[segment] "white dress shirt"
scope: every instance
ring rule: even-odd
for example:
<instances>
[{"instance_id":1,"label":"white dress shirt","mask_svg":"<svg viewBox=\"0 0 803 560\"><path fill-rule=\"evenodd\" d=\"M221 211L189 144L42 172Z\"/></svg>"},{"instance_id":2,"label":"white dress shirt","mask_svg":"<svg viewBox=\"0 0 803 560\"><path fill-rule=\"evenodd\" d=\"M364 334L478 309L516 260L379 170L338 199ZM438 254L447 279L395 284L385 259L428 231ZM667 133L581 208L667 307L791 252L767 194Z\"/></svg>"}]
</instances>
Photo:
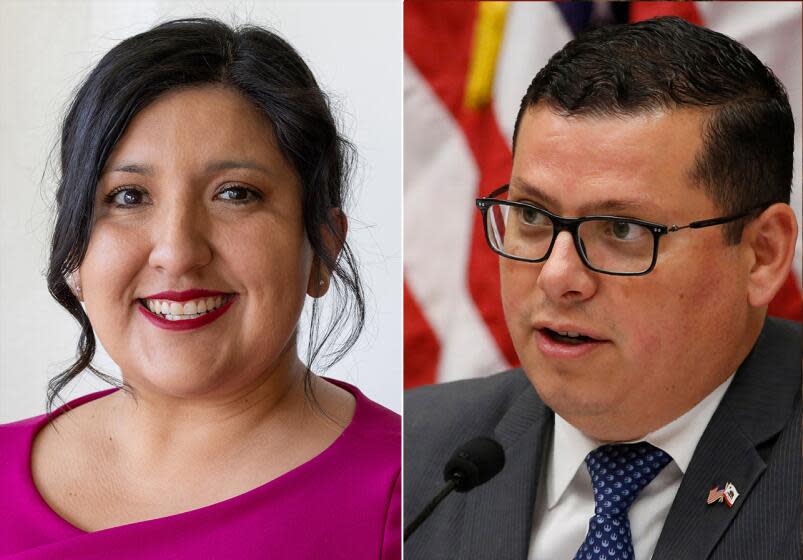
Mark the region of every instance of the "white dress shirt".
<instances>
[{"instance_id":1,"label":"white dress shirt","mask_svg":"<svg viewBox=\"0 0 803 560\"><path fill-rule=\"evenodd\" d=\"M535 507L533 530L528 558L532 560L572 560L584 541L595 506L590 475L584 461L587 454L603 444L588 437L556 414L553 432L538 490ZM672 503L700 438L733 379L732 375L728 379L690 410L672 422L649 434L640 441L645 441L667 452L674 459L641 492L629 510L632 538L636 560L645 560L651 558ZM700 500L705 500L707 496L700 496Z\"/></svg>"}]
</instances>

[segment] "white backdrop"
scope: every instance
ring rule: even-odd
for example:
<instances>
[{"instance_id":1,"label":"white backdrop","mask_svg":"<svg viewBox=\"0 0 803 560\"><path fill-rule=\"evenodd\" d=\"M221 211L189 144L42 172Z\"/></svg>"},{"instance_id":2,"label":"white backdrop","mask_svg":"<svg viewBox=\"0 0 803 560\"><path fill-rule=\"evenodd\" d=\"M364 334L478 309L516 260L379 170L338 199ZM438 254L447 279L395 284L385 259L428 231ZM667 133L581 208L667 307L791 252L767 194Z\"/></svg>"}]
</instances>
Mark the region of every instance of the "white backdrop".
<instances>
[{"instance_id":1,"label":"white backdrop","mask_svg":"<svg viewBox=\"0 0 803 560\"><path fill-rule=\"evenodd\" d=\"M349 241L359 258L367 293L367 326L360 340L346 358L325 374L357 384L366 395L394 410L401 411L401 94L402 7L400 1L269 1L100 0L3 0L0 10L0 260L0 423L38 414L44 410L47 380L71 362L79 332L78 324L47 294L45 275L56 176L47 163L58 136L58 124L65 112L72 91L104 53L123 39L168 19L198 16L216 17L228 23L253 23L270 28L286 38L308 62L324 90L331 95L347 137L355 143L360 157L353 187ZM65 400L106 387L89 373L63 393ZM94 362L105 372L118 371L101 347ZM57 168L57 152L51 161Z\"/></svg>"}]
</instances>

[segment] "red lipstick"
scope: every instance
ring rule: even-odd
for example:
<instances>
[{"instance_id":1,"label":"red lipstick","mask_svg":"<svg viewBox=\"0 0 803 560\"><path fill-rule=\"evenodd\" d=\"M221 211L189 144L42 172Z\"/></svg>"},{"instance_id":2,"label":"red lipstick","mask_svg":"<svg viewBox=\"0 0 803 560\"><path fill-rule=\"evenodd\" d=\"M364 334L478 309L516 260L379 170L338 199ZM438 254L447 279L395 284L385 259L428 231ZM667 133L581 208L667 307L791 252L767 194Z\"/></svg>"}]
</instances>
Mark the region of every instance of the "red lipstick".
<instances>
[{"instance_id":1,"label":"red lipstick","mask_svg":"<svg viewBox=\"0 0 803 560\"><path fill-rule=\"evenodd\" d=\"M223 292L203 289L189 289L191 290L179 291L166 291L151 295L146 296L142 299L151 299L166 300L178 302L183 302L208 297L225 296L231 294Z\"/></svg>"},{"instance_id":2,"label":"red lipstick","mask_svg":"<svg viewBox=\"0 0 803 560\"><path fill-rule=\"evenodd\" d=\"M183 331L196 329L211 323L223 315L232 305L237 300L237 296L235 295L225 303L212 311L203 314L193 319L188 319L171 321L160 315L153 313L140 302L138 306L138 311L154 325L165 330L178 331ZM170 292L164 292L158 296L150 296L154 299L170 299L161 295L172 293ZM197 290L196 292L206 292L211 297L215 294L220 295L220 292L211 292L203 290ZM191 291L185 292L173 292L173 294L181 294L190 293ZM185 301L195 298L186 298L183 300L173 300L176 301ZM203 297L198 294L197 298Z\"/></svg>"}]
</instances>

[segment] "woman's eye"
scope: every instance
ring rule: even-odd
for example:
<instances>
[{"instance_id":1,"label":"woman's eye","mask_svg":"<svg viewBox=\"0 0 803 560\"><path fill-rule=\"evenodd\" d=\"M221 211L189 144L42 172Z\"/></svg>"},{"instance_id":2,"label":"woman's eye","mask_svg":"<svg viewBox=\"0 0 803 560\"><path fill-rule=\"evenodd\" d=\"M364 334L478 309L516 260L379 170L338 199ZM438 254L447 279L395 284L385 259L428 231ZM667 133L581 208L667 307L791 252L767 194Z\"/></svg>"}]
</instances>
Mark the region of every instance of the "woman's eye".
<instances>
[{"instance_id":1,"label":"woman's eye","mask_svg":"<svg viewBox=\"0 0 803 560\"><path fill-rule=\"evenodd\" d=\"M114 190L106 196L106 201L118 207L131 207L141 205L145 200L145 193L139 189L127 187Z\"/></svg>"},{"instance_id":2,"label":"woman's eye","mask_svg":"<svg viewBox=\"0 0 803 560\"><path fill-rule=\"evenodd\" d=\"M259 194L252 189L238 185L230 185L232 186L227 186L221 189L216 196L219 199L236 203L246 203L260 198Z\"/></svg>"}]
</instances>

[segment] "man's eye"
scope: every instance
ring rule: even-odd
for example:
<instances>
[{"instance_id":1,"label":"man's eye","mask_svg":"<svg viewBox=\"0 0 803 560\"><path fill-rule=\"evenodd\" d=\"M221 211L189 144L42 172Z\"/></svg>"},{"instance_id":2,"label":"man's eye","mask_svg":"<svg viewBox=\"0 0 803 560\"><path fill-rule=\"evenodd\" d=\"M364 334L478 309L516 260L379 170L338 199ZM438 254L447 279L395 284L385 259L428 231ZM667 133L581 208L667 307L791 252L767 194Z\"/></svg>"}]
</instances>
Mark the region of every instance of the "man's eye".
<instances>
[{"instance_id":1,"label":"man's eye","mask_svg":"<svg viewBox=\"0 0 803 560\"><path fill-rule=\"evenodd\" d=\"M610 222L609 227L609 232L615 239L625 241L630 241L642 238L646 233L646 229L641 226L622 221L620 222Z\"/></svg>"},{"instance_id":2,"label":"man's eye","mask_svg":"<svg viewBox=\"0 0 803 560\"><path fill-rule=\"evenodd\" d=\"M526 207L521 209L521 218L523 222L527 225L548 225L549 221L547 217L541 212L534 208Z\"/></svg>"},{"instance_id":3,"label":"man's eye","mask_svg":"<svg viewBox=\"0 0 803 560\"><path fill-rule=\"evenodd\" d=\"M145 193L138 189L131 187L122 187L113 191L106 196L106 201L118 207L131 207L139 205L143 203L145 199Z\"/></svg>"},{"instance_id":4,"label":"man's eye","mask_svg":"<svg viewBox=\"0 0 803 560\"><path fill-rule=\"evenodd\" d=\"M236 203L246 203L260 198L260 195L252 189L239 185L230 185L222 188L215 197L219 199Z\"/></svg>"}]
</instances>

